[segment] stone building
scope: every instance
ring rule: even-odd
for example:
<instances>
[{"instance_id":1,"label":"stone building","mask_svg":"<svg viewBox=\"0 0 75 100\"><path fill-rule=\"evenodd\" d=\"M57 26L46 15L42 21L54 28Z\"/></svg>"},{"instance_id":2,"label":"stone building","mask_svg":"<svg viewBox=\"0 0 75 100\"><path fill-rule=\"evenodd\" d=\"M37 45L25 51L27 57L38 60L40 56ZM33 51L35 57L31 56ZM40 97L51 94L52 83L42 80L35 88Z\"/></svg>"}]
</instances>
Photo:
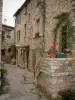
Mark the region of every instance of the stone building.
<instances>
[{"instance_id":1,"label":"stone building","mask_svg":"<svg viewBox=\"0 0 75 100\"><path fill-rule=\"evenodd\" d=\"M0 63L1 61L1 39L2 27L2 0L0 0Z\"/></svg>"},{"instance_id":2,"label":"stone building","mask_svg":"<svg viewBox=\"0 0 75 100\"><path fill-rule=\"evenodd\" d=\"M1 51L2 61L10 62L13 55L12 46L15 46L15 34L14 27L6 25L7 24L2 24L2 34L1 41L2 39L1 44Z\"/></svg>"},{"instance_id":3,"label":"stone building","mask_svg":"<svg viewBox=\"0 0 75 100\"><path fill-rule=\"evenodd\" d=\"M53 45L53 29L55 26L57 22L57 18L61 15L59 14L65 13L63 14L68 13L70 12L71 4L70 6L70 1L68 0L51 0L53 1L47 0L26 0L22 6L18 9L14 15L15 17L15 23L16 39L16 48L17 48L16 52L17 56L16 57L16 61L17 65L18 65L24 68L27 68L35 70L35 66L37 63L40 57L42 51L48 51L50 46ZM61 46L62 41L60 40L63 40L59 37L62 35L58 33L61 33L60 28L59 28L56 40L56 45L58 50L61 51L60 49L62 49Z\"/></svg>"}]
</instances>

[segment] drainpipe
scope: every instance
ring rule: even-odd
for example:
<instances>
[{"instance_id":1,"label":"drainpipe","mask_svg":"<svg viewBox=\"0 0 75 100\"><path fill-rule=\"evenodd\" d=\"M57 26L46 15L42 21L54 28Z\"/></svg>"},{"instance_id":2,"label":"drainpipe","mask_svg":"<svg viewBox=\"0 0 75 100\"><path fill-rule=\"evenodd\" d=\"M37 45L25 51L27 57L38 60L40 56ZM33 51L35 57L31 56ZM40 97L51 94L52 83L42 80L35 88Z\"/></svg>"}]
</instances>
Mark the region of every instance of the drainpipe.
<instances>
[{"instance_id":1,"label":"drainpipe","mask_svg":"<svg viewBox=\"0 0 75 100\"><path fill-rule=\"evenodd\" d=\"M45 47L45 32L44 34L45 30L45 0L43 0L42 5L42 12L43 24L43 40L42 47L44 53Z\"/></svg>"},{"instance_id":2,"label":"drainpipe","mask_svg":"<svg viewBox=\"0 0 75 100\"><path fill-rule=\"evenodd\" d=\"M70 16L72 25L73 32L72 33L73 37L72 35L72 49L73 57L75 57L75 0L70 0L71 6Z\"/></svg>"}]
</instances>

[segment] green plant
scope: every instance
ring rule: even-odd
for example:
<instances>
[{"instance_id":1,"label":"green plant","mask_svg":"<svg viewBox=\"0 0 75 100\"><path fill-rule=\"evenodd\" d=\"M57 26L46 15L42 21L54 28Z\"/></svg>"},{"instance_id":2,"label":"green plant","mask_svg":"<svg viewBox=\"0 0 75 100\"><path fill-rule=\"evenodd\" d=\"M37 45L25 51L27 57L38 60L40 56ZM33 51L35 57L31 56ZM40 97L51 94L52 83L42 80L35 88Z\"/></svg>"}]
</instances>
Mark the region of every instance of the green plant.
<instances>
[{"instance_id":1,"label":"green plant","mask_svg":"<svg viewBox=\"0 0 75 100\"><path fill-rule=\"evenodd\" d=\"M0 70L1 75L1 79L5 77L5 75L9 74L8 73L8 71L6 69L2 68Z\"/></svg>"},{"instance_id":2,"label":"green plant","mask_svg":"<svg viewBox=\"0 0 75 100\"><path fill-rule=\"evenodd\" d=\"M61 95L62 99L63 100L75 100L75 91L70 89L63 89L57 92L59 93L57 94Z\"/></svg>"},{"instance_id":3,"label":"green plant","mask_svg":"<svg viewBox=\"0 0 75 100\"><path fill-rule=\"evenodd\" d=\"M41 33L37 32L35 33L35 37L39 37L39 34Z\"/></svg>"},{"instance_id":4,"label":"green plant","mask_svg":"<svg viewBox=\"0 0 75 100\"><path fill-rule=\"evenodd\" d=\"M55 46L58 30L60 29L61 30L60 34L61 32L63 36L62 37L62 42L63 40L62 45L63 48L61 49L68 47L71 43L70 44L72 35L72 29L71 24L69 18L69 13L62 13L58 16L54 18L58 20L57 21L55 28L53 30L53 42ZM65 37L65 42L64 40Z\"/></svg>"},{"instance_id":5,"label":"green plant","mask_svg":"<svg viewBox=\"0 0 75 100\"><path fill-rule=\"evenodd\" d=\"M73 66L73 62L71 61L69 61L68 64L68 66Z\"/></svg>"}]
</instances>

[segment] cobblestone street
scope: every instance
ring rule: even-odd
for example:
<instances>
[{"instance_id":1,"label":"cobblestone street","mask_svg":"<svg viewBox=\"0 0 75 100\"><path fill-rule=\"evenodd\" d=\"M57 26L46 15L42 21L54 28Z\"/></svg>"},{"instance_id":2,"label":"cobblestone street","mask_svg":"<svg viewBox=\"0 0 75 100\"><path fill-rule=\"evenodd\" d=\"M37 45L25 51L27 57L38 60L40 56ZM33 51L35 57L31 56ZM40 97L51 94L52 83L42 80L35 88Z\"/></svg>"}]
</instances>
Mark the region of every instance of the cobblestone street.
<instances>
[{"instance_id":1,"label":"cobblestone street","mask_svg":"<svg viewBox=\"0 0 75 100\"><path fill-rule=\"evenodd\" d=\"M10 90L8 94L4 94L0 96L0 100L46 100L46 99L42 93L37 89L33 83L33 74L30 72L24 69L21 69L17 67L14 65L8 65L8 64L4 66L7 68L8 72L7 80L8 78L10 86ZM23 76L24 74L25 76L26 77Z\"/></svg>"}]
</instances>

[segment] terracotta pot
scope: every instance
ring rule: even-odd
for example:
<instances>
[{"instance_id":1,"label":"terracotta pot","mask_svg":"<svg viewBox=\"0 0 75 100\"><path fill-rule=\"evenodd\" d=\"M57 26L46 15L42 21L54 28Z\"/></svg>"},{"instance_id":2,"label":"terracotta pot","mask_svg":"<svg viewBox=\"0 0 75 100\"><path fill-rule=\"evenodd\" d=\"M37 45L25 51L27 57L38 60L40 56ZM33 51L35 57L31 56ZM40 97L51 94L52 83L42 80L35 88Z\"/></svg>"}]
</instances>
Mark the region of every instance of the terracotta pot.
<instances>
[{"instance_id":1,"label":"terracotta pot","mask_svg":"<svg viewBox=\"0 0 75 100\"><path fill-rule=\"evenodd\" d=\"M73 57L72 54L67 54L67 58L72 58Z\"/></svg>"},{"instance_id":2,"label":"terracotta pot","mask_svg":"<svg viewBox=\"0 0 75 100\"><path fill-rule=\"evenodd\" d=\"M56 52L51 52L53 51L49 52L50 58L56 58Z\"/></svg>"},{"instance_id":3,"label":"terracotta pot","mask_svg":"<svg viewBox=\"0 0 75 100\"><path fill-rule=\"evenodd\" d=\"M48 53L42 53L41 56L44 57L49 57Z\"/></svg>"}]
</instances>

